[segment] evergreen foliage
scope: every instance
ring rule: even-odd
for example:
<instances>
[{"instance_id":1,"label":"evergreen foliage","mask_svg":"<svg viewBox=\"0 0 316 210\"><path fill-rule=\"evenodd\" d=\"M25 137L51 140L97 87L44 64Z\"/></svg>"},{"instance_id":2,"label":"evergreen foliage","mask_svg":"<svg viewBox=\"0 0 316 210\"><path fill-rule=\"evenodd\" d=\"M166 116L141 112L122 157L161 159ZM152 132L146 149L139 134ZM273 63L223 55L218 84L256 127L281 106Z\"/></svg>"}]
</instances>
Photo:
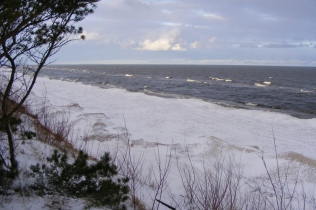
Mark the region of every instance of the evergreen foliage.
<instances>
[{"instance_id":1,"label":"evergreen foliage","mask_svg":"<svg viewBox=\"0 0 316 210\"><path fill-rule=\"evenodd\" d=\"M17 131L17 128L16 127L22 123L20 122L22 122L20 118L12 117L9 118L9 123L13 132ZM5 131L3 120L4 119L0 117L0 132L3 131Z\"/></svg>"},{"instance_id":2,"label":"evergreen foliage","mask_svg":"<svg viewBox=\"0 0 316 210\"><path fill-rule=\"evenodd\" d=\"M33 187L41 194L45 194L47 192L56 192L62 195L66 195L81 198L86 198L91 201L91 205L100 206L107 206L119 209L126 208L121 203L127 200L129 189L127 185L129 179L124 177L120 179L117 173L117 167L111 163L111 159L109 153L105 153L97 163L88 165L87 161L89 157L81 151L79 153L75 161L71 164L68 163L68 156L65 154L59 154L56 149L53 154L48 158L47 157L48 164L40 166L39 164L31 166L31 169L37 179L36 183Z\"/></svg>"},{"instance_id":3,"label":"evergreen foliage","mask_svg":"<svg viewBox=\"0 0 316 210\"><path fill-rule=\"evenodd\" d=\"M79 39L79 36L83 31L82 27L74 26L88 15L93 13L99 0L0 0L0 68L5 67L11 71L0 71L0 116L2 129L7 136L7 146L0 145L0 149L6 152L0 154L0 158L6 162L4 164L11 172L15 177L18 173L18 163L16 159L15 144L15 140L10 123L10 119L19 109L26 100L35 84L40 71L43 67L51 62L50 58L54 55L65 45L71 41ZM85 39L82 34L80 38ZM10 159L5 159L7 155Z\"/></svg>"},{"instance_id":4,"label":"evergreen foliage","mask_svg":"<svg viewBox=\"0 0 316 210\"><path fill-rule=\"evenodd\" d=\"M29 140L33 138L34 137L36 137L36 133L32 131L24 131L22 135L22 137L28 139Z\"/></svg>"}]
</instances>

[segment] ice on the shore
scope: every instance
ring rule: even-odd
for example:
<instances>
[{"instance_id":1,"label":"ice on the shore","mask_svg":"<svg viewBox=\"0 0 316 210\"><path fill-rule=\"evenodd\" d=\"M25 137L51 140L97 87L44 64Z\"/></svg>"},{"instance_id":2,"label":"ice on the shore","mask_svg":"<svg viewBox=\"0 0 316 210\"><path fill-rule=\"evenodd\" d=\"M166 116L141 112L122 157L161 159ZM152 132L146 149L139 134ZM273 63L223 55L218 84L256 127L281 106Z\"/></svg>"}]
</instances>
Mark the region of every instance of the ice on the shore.
<instances>
[{"instance_id":1,"label":"ice on the shore","mask_svg":"<svg viewBox=\"0 0 316 210\"><path fill-rule=\"evenodd\" d=\"M254 177L265 172L260 155L265 157L269 167L275 167L275 145L280 158L280 163L291 161L300 162L307 167L316 167L316 155L315 151L316 145L315 137L316 131L316 119L300 119L287 115L279 113L255 110L247 110L224 107L197 99L174 99L151 96L137 92L129 92L125 90L114 88L104 89L79 83L55 80L42 77L37 80L33 92L36 97L47 97L48 103L57 109L68 110L71 120L77 123L75 127L78 134L89 133L92 139L87 142L88 151L97 155L116 146L116 142L120 140L120 136L129 136L132 144L132 151L136 154L143 154L147 162L155 162L155 152L158 145L163 156L168 147L177 148L179 153L183 152L183 148L188 148L193 157L199 159L211 158L220 151L226 153L234 154L236 158L244 167L245 176ZM170 181L177 178L177 169L173 168L170 173L169 184L176 190L181 185L181 181Z\"/></svg>"},{"instance_id":2,"label":"ice on the shore","mask_svg":"<svg viewBox=\"0 0 316 210\"><path fill-rule=\"evenodd\" d=\"M273 140L273 134L275 137L279 153L284 152L294 151L316 160L316 154L314 151L316 144L314 137L316 130L316 119L299 119L288 115L272 112L268 112L256 110L247 110L224 107L196 99L169 99L146 95L143 93L131 92L121 89L104 89L83 84L54 80L50 80L46 78L39 78L34 88L33 92L38 96L42 96L46 95L52 105L57 106L66 106L72 104L78 104L82 109L71 114L73 119L83 114L92 113L103 113L111 122L117 126L124 126L124 118L127 127L133 139L143 139L149 142L157 142L167 144L180 142L197 143L203 144L208 141L210 137L216 137L222 141L236 146L243 147L250 145L255 145L265 152L269 153L274 151Z\"/></svg>"},{"instance_id":3,"label":"ice on the shore","mask_svg":"<svg viewBox=\"0 0 316 210\"><path fill-rule=\"evenodd\" d=\"M316 119L299 119L284 114L254 110L246 110L223 107L196 99L169 99L146 95L142 93L129 92L122 89L103 89L96 87L76 83L54 80L50 80L46 78L39 78L34 88L33 92L38 96L46 95L52 105L57 106L66 106L72 104L77 104L83 109L71 112L71 116L74 120L83 114L92 113L102 113L114 124L118 127L124 126L125 121L128 130L133 139L143 139L148 142L157 142L167 144L185 142L192 144L196 143L201 144L208 142L210 138L215 137L226 143L243 148L252 145L258 146L262 150L267 153L271 153L274 149L273 142L273 134L277 143L278 151L281 153L292 151L299 153L311 158L316 159L316 154L314 151L316 147L316 142L314 138L316 130ZM101 118L98 120L105 120Z\"/></svg>"}]
</instances>

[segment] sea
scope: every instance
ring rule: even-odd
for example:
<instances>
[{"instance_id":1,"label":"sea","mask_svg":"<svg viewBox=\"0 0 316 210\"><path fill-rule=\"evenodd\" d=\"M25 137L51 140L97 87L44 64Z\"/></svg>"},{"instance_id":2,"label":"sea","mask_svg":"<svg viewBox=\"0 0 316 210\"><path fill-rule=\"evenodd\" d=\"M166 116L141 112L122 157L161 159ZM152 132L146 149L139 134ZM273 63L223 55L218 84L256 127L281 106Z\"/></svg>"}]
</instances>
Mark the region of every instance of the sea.
<instances>
[{"instance_id":1,"label":"sea","mask_svg":"<svg viewBox=\"0 0 316 210\"><path fill-rule=\"evenodd\" d=\"M316 67L296 67L274 66L244 66L222 65L50 65L43 68L40 75L54 79L77 82L83 84L97 86L101 88L122 88L132 92L139 92L150 95L167 98L191 98L200 99L205 101L223 106L239 109L252 109L284 113L302 119L307 119L316 118Z\"/></svg>"}]
</instances>

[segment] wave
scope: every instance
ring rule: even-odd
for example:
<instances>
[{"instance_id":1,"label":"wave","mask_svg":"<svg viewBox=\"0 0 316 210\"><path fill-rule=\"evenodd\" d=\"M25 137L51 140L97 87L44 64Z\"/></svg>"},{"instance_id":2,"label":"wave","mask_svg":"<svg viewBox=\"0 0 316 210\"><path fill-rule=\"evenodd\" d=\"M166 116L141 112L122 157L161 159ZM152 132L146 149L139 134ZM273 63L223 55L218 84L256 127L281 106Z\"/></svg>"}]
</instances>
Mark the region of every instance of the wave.
<instances>
[{"instance_id":1,"label":"wave","mask_svg":"<svg viewBox=\"0 0 316 210\"><path fill-rule=\"evenodd\" d=\"M303 93L310 93L314 91L310 91L301 89L300 91Z\"/></svg>"},{"instance_id":2,"label":"wave","mask_svg":"<svg viewBox=\"0 0 316 210\"><path fill-rule=\"evenodd\" d=\"M257 104L256 104L248 102L249 103L245 103L246 106L251 106L255 107L259 105Z\"/></svg>"},{"instance_id":3,"label":"wave","mask_svg":"<svg viewBox=\"0 0 316 210\"><path fill-rule=\"evenodd\" d=\"M185 81L190 82L201 83L203 83L197 80L188 79Z\"/></svg>"},{"instance_id":4,"label":"wave","mask_svg":"<svg viewBox=\"0 0 316 210\"><path fill-rule=\"evenodd\" d=\"M224 79L213 77L209 77L210 79L218 81L224 81Z\"/></svg>"},{"instance_id":5,"label":"wave","mask_svg":"<svg viewBox=\"0 0 316 210\"><path fill-rule=\"evenodd\" d=\"M266 85L258 83L255 83L255 86L262 87L266 87Z\"/></svg>"},{"instance_id":6,"label":"wave","mask_svg":"<svg viewBox=\"0 0 316 210\"><path fill-rule=\"evenodd\" d=\"M144 91L143 89L144 93L154 94L152 95L156 94L157 94L157 93L147 89L146 90L144 86Z\"/></svg>"},{"instance_id":7,"label":"wave","mask_svg":"<svg viewBox=\"0 0 316 210\"><path fill-rule=\"evenodd\" d=\"M83 70L83 72L89 73L89 71L87 70Z\"/></svg>"},{"instance_id":8,"label":"wave","mask_svg":"<svg viewBox=\"0 0 316 210\"><path fill-rule=\"evenodd\" d=\"M143 92L148 95L151 95L159 97L168 98L172 98L181 99L188 98L190 97L186 97L178 94L173 94L169 93L161 92L152 91L147 89L143 89Z\"/></svg>"},{"instance_id":9,"label":"wave","mask_svg":"<svg viewBox=\"0 0 316 210\"><path fill-rule=\"evenodd\" d=\"M232 80L231 79L227 79L212 77L208 77L211 79L217 81L221 81L232 82Z\"/></svg>"}]
</instances>

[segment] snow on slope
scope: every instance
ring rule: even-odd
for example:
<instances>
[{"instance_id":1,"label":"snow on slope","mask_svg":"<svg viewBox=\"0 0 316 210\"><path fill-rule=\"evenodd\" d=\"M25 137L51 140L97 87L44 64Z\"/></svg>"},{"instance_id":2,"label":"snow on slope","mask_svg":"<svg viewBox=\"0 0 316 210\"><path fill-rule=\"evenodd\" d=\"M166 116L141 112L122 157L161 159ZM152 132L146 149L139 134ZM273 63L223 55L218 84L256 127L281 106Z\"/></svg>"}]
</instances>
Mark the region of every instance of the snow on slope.
<instances>
[{"instance_id":1,"label":"snow on slope","mask_svg":"<svg viewBox=\"0 0 316 210\"><path fill-rule=\"evenodd\" d=\"M104 89L92 86L40 77L33 90L33 94L30 98L33 103L39 98L46 97L46 102L55 109L67 111L71 120L76 123L74 128L78 136L90 135L90 139L86 144L86 149L91 155L98 156L109 150L114 151L120 139L126 136L126 127L132 144L133 155L138 156L143 155L147 165L145 165L146 171L149 163L155 163L158 145L162 161L166 158L165 154L168 148L177 148L178 157L184 159L183 151L188 148L194 159L195 164L199 166L199 160L212 158L220 151L226 154L234 154L235 159L244 166L245 177L254 177L259 176L265 172L260 155L264 154L269 168L276 166L274 146L274 137L278 154L284 158L280 159L281 164L290 161L301 161L306 168L315 170L316 164L315 142L316 126L316 119L299 119L284 114L253 110L234 109L221 106L195 99L169 99L146 95L142 93L132 92L115 88ZM173 164L169 175L168 182L176 197L180 196L181 183L176 165L176 158L172 158ZM150 193L147 189L140 195L145 201L150 199ZM310 172L305 181L311 185L315 177ZM75 142L78 149L82 142ZM167 194L164 199L168 199Z\"/></svg>"}]
</instances>

